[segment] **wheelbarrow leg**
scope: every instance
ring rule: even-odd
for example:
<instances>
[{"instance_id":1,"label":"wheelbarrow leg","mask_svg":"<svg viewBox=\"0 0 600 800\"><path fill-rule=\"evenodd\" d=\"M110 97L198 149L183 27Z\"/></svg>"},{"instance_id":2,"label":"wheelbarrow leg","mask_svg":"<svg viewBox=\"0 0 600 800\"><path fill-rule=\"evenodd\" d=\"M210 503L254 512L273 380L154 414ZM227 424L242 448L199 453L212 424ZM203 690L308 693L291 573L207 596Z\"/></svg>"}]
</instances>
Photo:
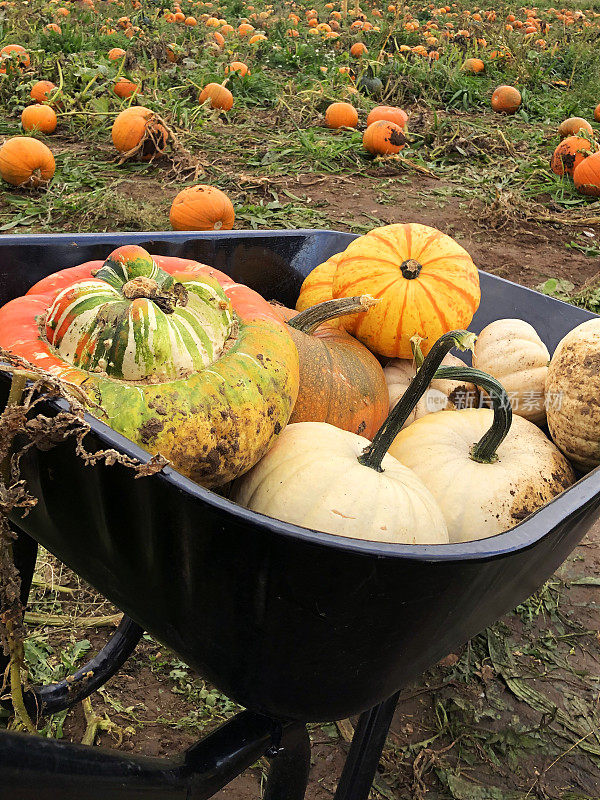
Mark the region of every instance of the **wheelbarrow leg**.
<instances>
[{"instance_id":1,"label":"wheelbarrow leg","mask_svg":"<svg viewBox=\"0 0 600 800\"><path fill-rule=\"evenodd\" d=\"M387 700L365 712L360 716L350 748L335 795L334 800L367 800L372 785L400 693L396 693Z\"/></svg>"},{"instance_id":2,"label":"wheelbarrow leg","mask_svg":"<svg viewBox=\"0 0 600 800\"><path fill-rule=\"evenodd\" d=\"M284 732L282 740L278 747L273 747L267 754L271 761L268 777L263 800L303 800L308 782L310 766L311 750L310 739L305 725L299 724Z\"/></svg>"}]
</instances>

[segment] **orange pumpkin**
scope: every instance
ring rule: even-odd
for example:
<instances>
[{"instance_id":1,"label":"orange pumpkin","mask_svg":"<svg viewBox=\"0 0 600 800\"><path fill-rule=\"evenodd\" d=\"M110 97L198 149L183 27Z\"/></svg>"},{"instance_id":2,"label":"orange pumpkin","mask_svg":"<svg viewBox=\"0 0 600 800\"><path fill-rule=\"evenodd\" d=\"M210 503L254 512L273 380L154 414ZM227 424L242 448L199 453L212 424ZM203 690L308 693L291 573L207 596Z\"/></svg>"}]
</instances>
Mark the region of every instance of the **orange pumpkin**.
<instances>
[{"instance_id":1,"label":"orange pumpkin","mask_svg":"<svg viewBox=\"0 0 600 800\"><path fill-rule=\"evenodd\" d=\"M248 39L250 45L259 44L260 42L267 41L267 37L263 34L255 34Z\"/></svg>"},{"instance_id":2,"label":"orange pumpkin","mask_svg":"<svg viewBox=\"0 0 600 800\"><path fill-rule=\"evenodd\" d=\"M581 117L572 117L565 120L559 125L558 132L561 139L563 139L569 136L577 136L582 131L586 132L592 137L594 133L591 124Z\"/></svg>"},{"instance_id":3,"label":"orange pumpkin","mask_svg":"<svg viewBox=\"0 0 600 800\"><path fill-rule=\"evenodd\" d=\"M600 152L596 152L591 155L582 159L575 168L573 176L575 187L582 194L596 197L600 196Z\"/></svg>"},{"instance_id":4,"label":"orange pumpkin","mask_svg":"<svg viewBox=\"0 0 600 800\"><path fill-rule=\"evenodd\" d=\"M566 174L572 177L575 169L584 158L587 153L592 149L592 145L588 139L576 136L569 136L562 141L555 149L550 164L552 171L559 176Z\"/></svg>"},{"instance_id":5,"label":"orange pumpkin","mask_svg":"<svg viewBox=\"0 0 600 800\"><path fill-rule=\"evenodd\" d=\"M225 69L225 75L228 75L232 73L239 75L240 77L244 77L246 75L250 75L251 73L248 67L244 62L238 61L232 61Z\"/></svg>"},{"instance_id":6,"label":"orange pumpkin","mask_svg":"<svg viewBox=\"0 0 600 800\"><path fill-rule=\"evenodd\" d=\"M38 186L48 182L53 177L55 170L55 161L51 151L45 144L34 138L17 136L7 140L0 149L0 176L7 182L16 186Z\"/></svg>"},{"instance_id":7,"label":"orange pumpkin","mask_svg":"<svg viewBox=\"0 0 600 800\"><path fill-rule=\"evenodd\" d=\"M137 84L125 78L121 78L116 81L113 87L113 91L118 98L125 99L132 97L134 94L139 92L139 88Z\"/></svg>"},{"instance_id":8,"label":"orange pumpkin","mask_svg":"<svg viewBox=\"0 0 600 800\"><path fill-rule=\"evenodd\" d=\"M132 106L120 113L116 118L113 124L111 134L114 146L119 152L126 153L137 148L144 139L142 154L143 160L149 160L158 153L165 149L169 136L167 129L156 118L154 112L144 106Z\"/></svg>"},{"instance_id":9,"label":"orange pumpkin","mask_svg":"<svg viewBox=\"0 0 600 800\"><path fill-rule=\"evenodd\" d=\"M598 122L600 122L600 104L596 106L594 112L594 120Z\"/></svg>"},{"instance_id":10,"label":"orange pumpkin","mask_svg":"<svg viewBox=\"0 0 600 800\"><path fill-rule=\"evenodd\" d=\"M60 26L56 23L48 23L44 28L44 30L48 31L50 33L55 33L59 35L63 32Z\"/></svg>"},{"instance_id":11,"label":"orange pumpkin","mask_svg":"<svg viewBox=\"0 0 600 800\"><path fill-rule=\"evenodd\" d=\"M344 102L334 102L327 107L325 114L325 120L328 127L333 129L337 129L344 127L355 128L358 123L358 112L350 103Z\"/></svg>"},{"instance_id":12,"label":"orange pumpkin","mask_svg":"<svg viewBox=\"0 0 600 800\"><path fill-rule=\"evenodd\" d=\"M339 428L359 434L371 439L386 418L389 408L389 395L382 367L374 355L363 345L336 324L326 321L332 312L327 305L322 304L299 315L290 309L278 307L288 325L288 330L298 350L300 362L300 386L298 396L289 423L302 422L326 422ZM360 300L356 298L335 301L340 308L360 308Z\"/></svg>"},{"instance_id":13,"label":"orange pumpkin","mask_svg":"<svg viewBox=\"0 0 600 800\"><path fill-rule=\"evenodd\" d=\"M109 60L117 60L126 56L126 51L121 48L115 47L108 52L108 56Z\"/></svg>"},{"instance_id":14,"label":"orange pumpkin","mask_svg":"<svg viewBox=\"0 0 600 800\"><path fill-rule=\"evenodd\" d=\"M21 115L21 121L23 129L28 132L33 131L38 131L47 134L51 134L56 130L57 124L57 116L54 110L48 105L35 104L25 107Z\"/></svg>"},{"instance_id":15,"label":"orange pumpkin","mask_svg":"<svg viewBox=\"0 0 600 800\"><path fill-rule=\"evenodd\" d=\"M514 87L506 85L501 85L494 92L491 99L491 106L494 111L498 113L513 114L519 109L522 100L520 92Z\"/></svg>"},{"instance_id":16,"label":"orange pumpkin","mask_svg":"<svg viewBox=\"0 0 600 800\"><path fill-rule=\"evenodd\" d=\"M209 83L204 87L199 96L199 104L209 101L212 108L228 111L232 108L234 100L232 93L225 87L216 83Z\"/></svg>"},{"instance_id":17,"label":"orange pumpkin","mask_svg":"<svg viewBox=\"0 0 600 800\"><path fill-rule=\"evenodd\" d=\"M43 103L48 101L51 94L55 92L57 88L55 84L50 81L43 80L35 83L30 92L30 96L36 103Z\"/></svg>"},{"instance_id":18,"label":"orange pumpkin","mask_svg":"<svg viewBox=\"0 0 600 800\"><path fill-rule=\"evenodd\" d=\"M351 46L350 51L350 55L356 58L360 58L368 53L367 47L364 43L360 42L356 42Z\"/></svg>"},{"instance_id":19,"label":"orange pumpkin","mask_svg":"<svg viewBox=\"0 0 600 800\"><path fill-rule=\"evenodd\" d=\"M227 195L218 189L207 185L199 185L183 189L174 199L170 212L170 221L174 230L229 230L233 228L235 217L233 205Z\"/></svg>"},{"instance_id":20,"label":"orange pumpkin","mask_svg":"<svg viewBox=\"0 0 600 800\"><path fill-rule=\"evenodd\" d=\"M15 44L10 44L0 48L0 74L6 73L8 64L17 69L23 70L30 66L30 58L28 53L21 45Z\"/></svg>"},{"instance_id":21,"label":"orange pumpkin","mask_svg":"<svg viewBox=\"0 0 600 800\"><path fill-rule=\"evenodd\" d=\"M463 71L475 74L478 74L484 72L485 66L484 62L480 59L476 58L467 58L461 68Z\"/></svg>"},{"instance_id":22,"label":"orange pumpkin","mask_svg":"<svg viewBox=\"0 0 600 800\"><path fill-rule=\"evenodd\" d=\"M409 339L416 334L424 338L421 347L425 355L439 337L450 330L467 328L480 302L480 292L478 272L467 251L450 237L435 229L421 224L395 224L375 229L351 242L341 257L334 274L332 288L334 298L369 294L381 301L365 313L344 317L344 327L373 351L388 357L413 358Z\"/></svg>"},{"instance_id":23,"label":"orange pumpkin","mask_svg":"<svg viewBox=\"0 0 600 800\"><path fill-rule=\"evenodd\" d=\"M296 310L299 312L323 302L333 299L332 287L333 277L343 253L338 253L329 258L328 260L314 268L307 276L302 284L296 306ZM340 327L340 320L337 318L328 324Z\"/></svg>"},{"instance_id":24,"label":"orange pumpkin","mask_svg":"<svg viewBox=\"0 0 600 800\"><path fill-rule=\"evenodd\" d=\"M367 117L367 126L369 126L375 122L382 120L390 122L393 122L403 128L405 127L408 121L408 115L404 110L398 107L388 106L377 106L370 111Z\"/></svg>"},{"instance_id":25,"label":"orange pumpkin","mask_svg":"<svg viewBox=\"0 0 600 800\"><path fill-rule=\"evenodd\" d=\"M369 125L363 135L363 146L369 153L377 155L389 155L399 153L407 143L407 139L402 128L395 123L384 120L380 120Z\"/></svg>"}]
</instances>

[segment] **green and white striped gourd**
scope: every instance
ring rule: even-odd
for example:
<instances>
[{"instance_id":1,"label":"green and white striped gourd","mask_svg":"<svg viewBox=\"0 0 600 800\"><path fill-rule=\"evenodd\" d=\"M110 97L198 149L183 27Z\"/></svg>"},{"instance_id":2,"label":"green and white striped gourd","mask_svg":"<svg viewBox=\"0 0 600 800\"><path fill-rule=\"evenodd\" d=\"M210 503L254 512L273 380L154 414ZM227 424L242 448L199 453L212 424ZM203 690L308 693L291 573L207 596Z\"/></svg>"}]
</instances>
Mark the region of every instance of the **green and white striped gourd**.
<instances>
[{"instance_id":1,"label":"green and white striped gourd","mask_svg":"<svg viewBox=\"0 0 600 800\"><path fill-rule=\"evenodd\" d=\"M76 367L127 381L156 383L183 378L215 362L223 352L226 342L234 331L235 319L231 303L217 280L208 276L180 282L159 267L151 256L134 253L131 258L108 259L92 278L77 282L60 292L49 309L46 321L46 335L57 354Z\"/></svg>"}]
</instances>

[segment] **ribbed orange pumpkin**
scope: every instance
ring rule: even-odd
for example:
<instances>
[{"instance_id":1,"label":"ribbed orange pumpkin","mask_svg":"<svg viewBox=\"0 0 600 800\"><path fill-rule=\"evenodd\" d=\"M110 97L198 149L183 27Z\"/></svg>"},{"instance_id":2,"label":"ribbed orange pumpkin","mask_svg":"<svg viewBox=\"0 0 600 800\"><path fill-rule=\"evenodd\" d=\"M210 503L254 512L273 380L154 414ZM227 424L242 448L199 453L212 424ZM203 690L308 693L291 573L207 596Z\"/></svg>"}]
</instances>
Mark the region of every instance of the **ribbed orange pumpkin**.
<instances>
[{"instance_id":1,"label":"ribbed orange pumpkin","mask_svg":"<svg viewBox=\"0 0 600 800\"><path fill-rule=\"evenodd\" d=\"M416 334L424 338L421 345L424 355L442 334L454 329L462 329L468 326L480 302L480 292L478 272L467 251L450 237L435 229L421 224L397 224L378 228L351 242L340 258L333 279L333 296L337 298L368 294L381 301L366 313L344 317L344 327L373 351L388 357L412 358L410 339Z\"/></svg>"},{"instance_id":2,"label":"ribbed orange pumpkin","mask_svg":"<svg viewBox=\"0 0 600 800\"><path fill-rule=\"evenodd\" d=\"M139 92L139 88L137 84L125 78L121 78L114 83L113 90L116 96L122 99L126 99L132 97L137 92Z\"/></svg>"},{"instance_id":3,"label":"ribbed orange pumpkin","mask_svg":"<svg viewBox=\"0 0 600 800\"><path fill-rule=\"evenodd\" d=\"M30 96L36 103L43 103L48 101L51 95L57 88L55 84L50 81L43 80L34 84L30 92Z\"/></svg>"},{"instance_id":4,"label":"ribbed orange pumpkin","mask_svg":"<svg viewBox=\"0 0 600 800\"><path fill-rule=\"evenodd\" d=\"M594 134L591 124L581 117L572 117L561 122L558 129L558 133L561 139L563 139L569 136L576 136L583 130L591 136Z\"/></svg>"},{"instance_id":5,"label":"ribbed orange pumpkin","mask_svg":"<svg viewBox=\"0 0 600 800\"><path fill-rule=\"evenodd\" d=\"M404 129L408 121L408 115L404 110L398 107L388 106L377 106L370 111L367 117L367 126L369 126L375 122L382 120L395 123Z\"/></svg>"},{"instance_id":6,"label":"ribbed orange pumpkin","mask_svg":"<svg viewBox=\"0 0 600 800\"><path fill-rule=\"evenodd\" d=\"M33 187L46 183L53 177L55 170L55 161L52 153L48 147L37 139L28 137L13 137L5 142L0 149L0 175L4 180L13 185L20 186L24 185Z\"/></svg>"},{"instance_id":7,"label":"ribbed orange pumpkin","mask_svg":"<svg viewBox=\"0 0 600 800\"><path fill-rule=\"evenodd\" d=\"M323 302L333 299L332 286L334 273L343 254L339 253L332 256L326 261L314 268L305 279L301 287L299 296L296 305L296 310L299 312ZM330 325L337 321L332 320Z\"/></svg>"},{"instance_id":8,"label":"ribbed orange pumpkin","mask_svg":"<svg viewBox=\"0 0 600 800\"><path fill-rule=\"evenodd\" d=\"M514 87L506 85L501 85L494 92L491 99L491 106L494 111L498 113L513 114L517 111L521 104L522 99L519 91Z\"/></svg>"},{"instance_id":9,"label":"ribbed orange pumpkin","mask_svg":"<svg viewBox=\"0 0 600 800\"><path fill-rule=\"evenodd\" d=\"M585 157L586 153L592 150L592 145L589 140L581 137L571 136L564 139L556 148L553 154L550 165L553 172L560 176L566 174L572 177L575 169Z\"/></svg>"},{"instance_id":10,"label":"ribbed orange pumpkin","mask_svg":"<svg viewBox=\"0 0 600 800\"><path fill-rule=\"evenodd\" d=\"M146 161L158 153L163 151L166 146L169 136L167 129L156 118L154 112L144 106L132 106L119 113L113 124L111 133L114 146L120 152L126 153L137 147L145 137L141 155Z\"/></svg>"},{"instance_id":11,"label":"ribbed orange pumpkin","mask_svg":"<svg viewBox=\"0 0 600 800\"><path fill-rule=\"evenodd\" d=\"M51 134L56 130L57 124L57 116L54 110L48 105L35 104L25 107L21 115L21 121L23 129L28 132L33 131L39 131L46 134Z\"/></svg>"},{"instance_id":12,"label":"ribbed orange pumpkin","mask_svg":"<svg viewBox=\"0 0 600 800\"><path fill-rule=\"evenodd\" d=\"M580 193L590 196L600 196L600 152L596 152L589 156L582 159L576 167L573 176L575 187Z\"/></svg>"},{"instance_id":13,"label":"ribbed orange pumpkin","mask_svg":"<svg viewBox=\"0 0 600 800\"><path fill-rule=\"evenodd\" d=\"M483 72L485 68L485 64L481 59L475 58L466 59L461 68L463 71L476 74Z\"/></svg>"},{"instance_id":14,"label":"ribbed orange pumpkin","mask_svg":"<svg viewBox=\"0 0 600 800\"><path fill-rule=\"evenodd\" d=\"M357 433L371 439L386 418L389 408L389 395L382 367L371 352L332 320L318 324L319 317L323 319L324 306L318 306L303 324L294 321L297 316L295 312L283 307L277 307L289 324L288 329L298 350L300 361L300 385L298 397L289 423L302 422L326 422L339 428Z\"/></svg>"},{"instance_id":15,"label":"ribbed orange pumpkin","mask_svg":"<svg viewBox=\"0 0 600 800\"><path fill-rule=\"evenodd\" d=\"M199 103L201 104L209 100L211 108L220 109L226 111L231 109L234 101L232 93L225 87L216 83L208 83L199 95Z\"/></svg>"},{"instance_id":16,"label":"ribbed orange pumpkin","mask_svg":"<svg viewBox=\"0 0 600 800\"><path fill-rule=\"evenodd\" d=\"M325 120L328 127L334 129L338 129L342 127L348 127L353 128L357 126L358 122L358 112L350 103L344 102L336 102L329 105L325 113Z\"/></svg>"},{"instance_id":17,"label":"ribbed orange pumpkin","mask_svg":"<svg viewBox=\"0 0 600 800\"><path fill-rule=\"evenodd\" d=\"M407 143L407 139L401 127L395 123L384 120L380 120L369 125L363 135L363 147L369 152L376 155L389 155L399 153Z\"/></svg>"},{"instance_id":18,"label":"ribbed orange pumpkin","mask_svg":"<svg viewBox=\"0 0 600 800\"><path fill-rule=\"evenodd\" d=\"M170 221L174 230L229 230L233 228L235 217L233 205L227 195L218 189L207 185L199 185L183 189L174 199L170 212Z\"/></svg>"},{"instance_id":19,"label":"ribbed orange pumpkin","mask_svg":"<svg viewBox=\"0 0 600 800\"><path fill-rule=\"evenodd\" d=\"M595 107L594 113L593 117L594 116L595 121L600 122L600 104Z\"/></svg>"}]
</instances>

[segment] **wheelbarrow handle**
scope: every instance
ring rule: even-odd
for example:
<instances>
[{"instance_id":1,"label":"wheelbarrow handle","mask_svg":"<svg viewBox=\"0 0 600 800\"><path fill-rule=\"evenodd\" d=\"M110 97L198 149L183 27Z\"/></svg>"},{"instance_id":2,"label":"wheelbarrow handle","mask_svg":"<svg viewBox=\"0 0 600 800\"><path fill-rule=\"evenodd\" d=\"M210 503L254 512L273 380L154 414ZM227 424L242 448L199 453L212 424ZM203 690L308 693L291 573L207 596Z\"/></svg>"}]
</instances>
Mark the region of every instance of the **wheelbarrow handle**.
<instances>
[{"instance_id":1,"label":"wheelbarrow handle","mask_svg":"<svg viewBox=\"0 0 600 800\"><path fill-rule=\"evenodd\" d=\"M158 800L206 800L266 754L273 758L266 794L272 800L303 800L310 763L310 745L305 725L301 723L279 723L270 718L244 710L176 758L152 758L11 732L0 732L0 786L10 787L10 800Z\"/></svg>"}]
</instances>

